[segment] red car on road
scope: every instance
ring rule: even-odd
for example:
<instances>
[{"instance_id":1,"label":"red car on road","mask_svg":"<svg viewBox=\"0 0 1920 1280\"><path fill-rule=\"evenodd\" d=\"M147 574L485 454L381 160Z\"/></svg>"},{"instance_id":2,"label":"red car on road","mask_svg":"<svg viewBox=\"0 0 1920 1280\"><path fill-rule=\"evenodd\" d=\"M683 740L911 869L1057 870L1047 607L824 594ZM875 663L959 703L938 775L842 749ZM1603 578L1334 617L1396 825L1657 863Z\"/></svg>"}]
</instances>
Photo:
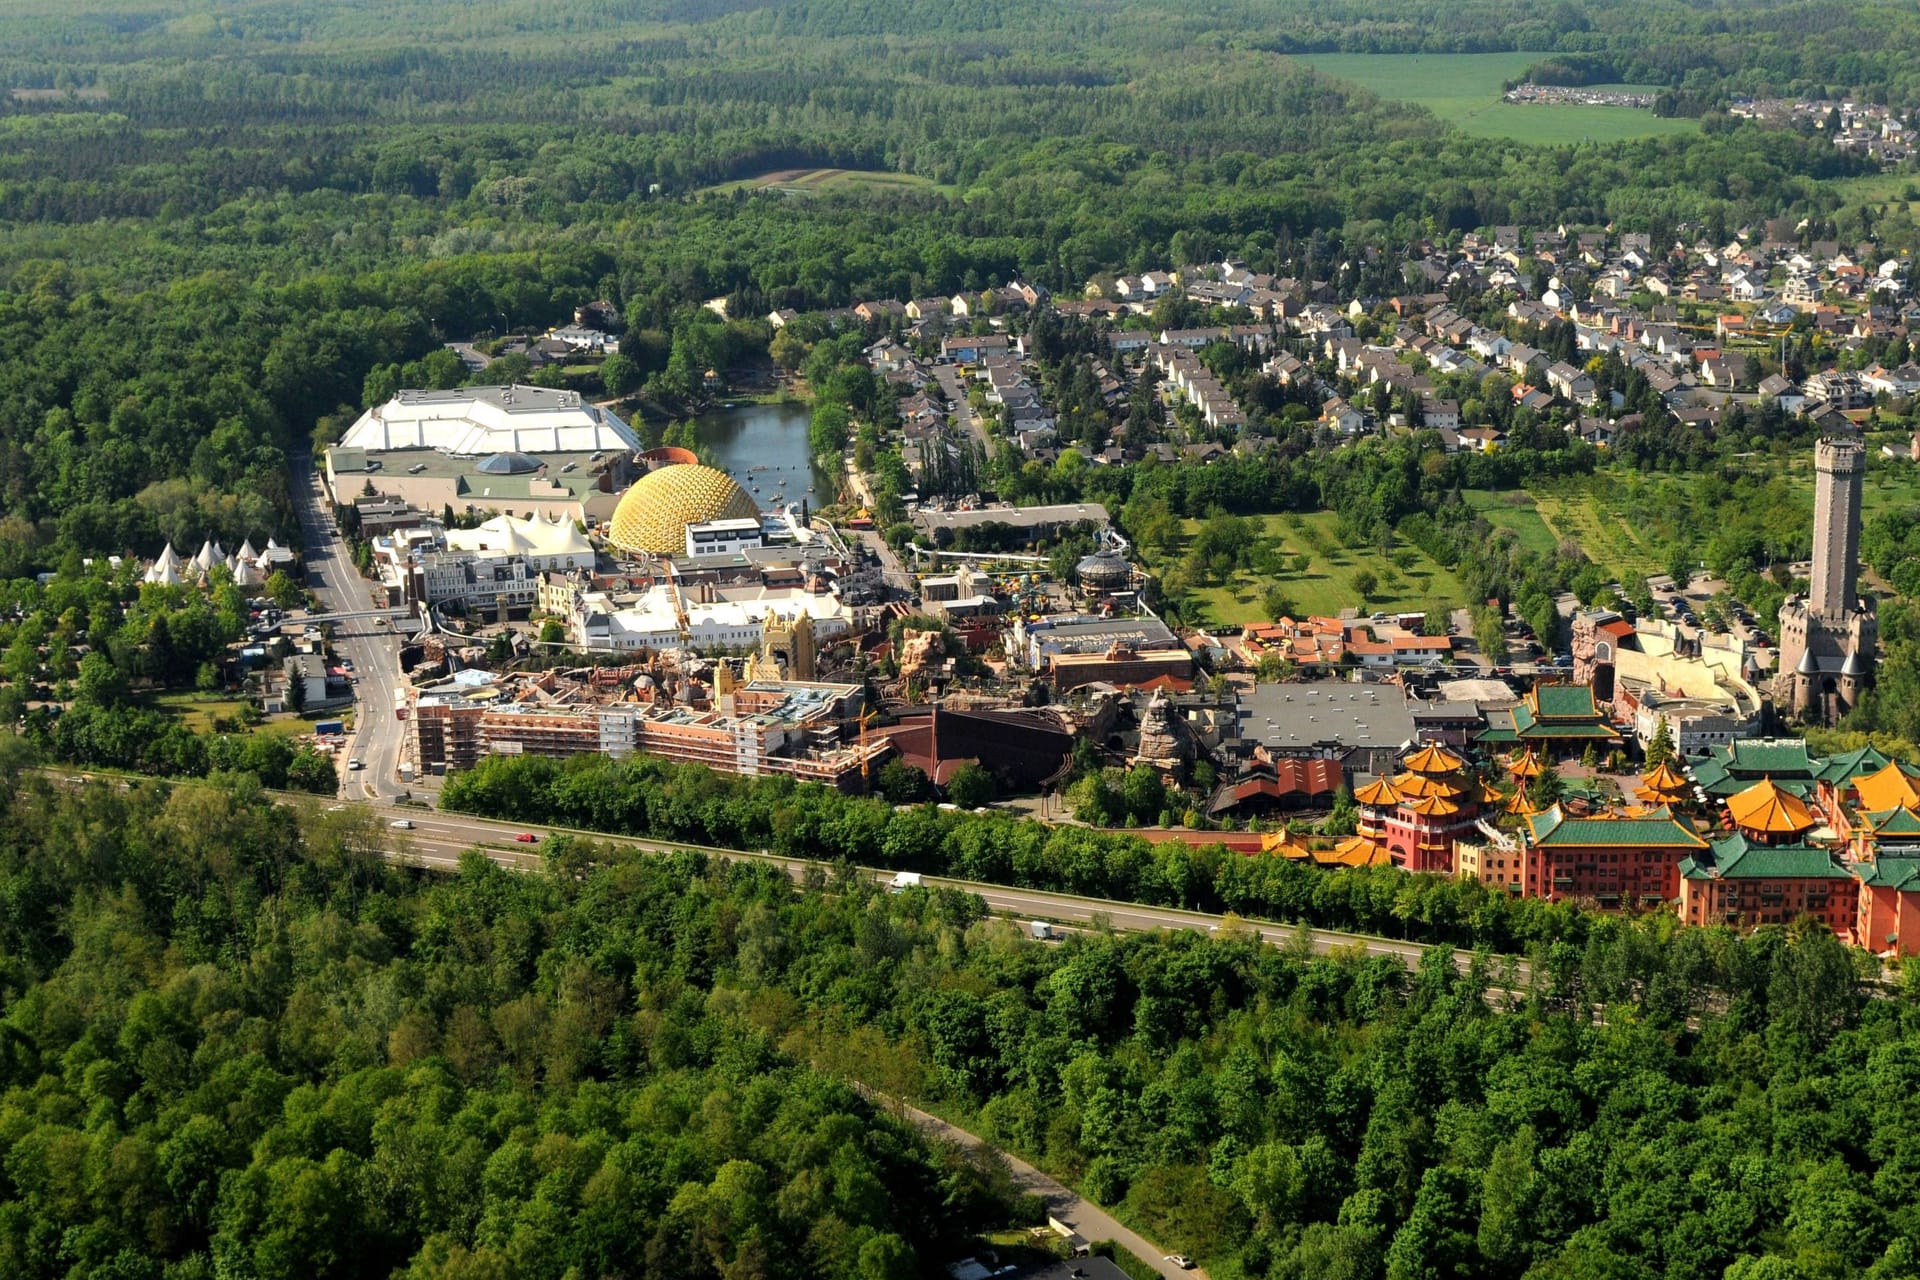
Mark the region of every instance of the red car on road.
<instances>
[{"instance_id":1,"label":"red car on road","mask_svg":"<svg viewBox=\"0 0 1920 1280\"><path fill-rule=\"evenodd\" d=\"M532 833L519 833L515 838L518 843L537 843L539 838L538 836Z\"/></svg>"}]
</instances>

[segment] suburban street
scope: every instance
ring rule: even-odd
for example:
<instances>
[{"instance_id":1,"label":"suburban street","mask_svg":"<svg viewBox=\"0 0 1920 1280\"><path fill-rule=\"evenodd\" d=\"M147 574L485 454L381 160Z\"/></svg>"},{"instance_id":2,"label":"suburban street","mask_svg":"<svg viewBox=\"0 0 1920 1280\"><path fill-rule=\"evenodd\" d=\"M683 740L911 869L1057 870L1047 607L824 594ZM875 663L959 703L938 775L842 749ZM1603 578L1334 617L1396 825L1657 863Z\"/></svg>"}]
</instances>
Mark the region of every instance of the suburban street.
<instances>
[{"instance_id":1,"label":"suburban street","mask_svg":"<svg viewBox=\"0 0 1920 1280\"><path fill-rule=\"evenodd\" d=\"M397 636L381 619L359 618L333 623L333 643L336 654L352 660L357 708L353 733L339 760L342 795L355 799L400 795L404 789L396 777L406 725L394 716L405 681L400 665ZM329 515L319 472L307 458L294 458L292 489L302 527L308 585L322 613L345 613L370 609L371 597ZM348 760L363 759L365 770L349 770Z\"/></svg>"},{"instance_id":2,"label":"suburban street","mask_svg":"<svg viewBox=\"0 0 1920 1280\"><path fill-rule=\"evenodd\" d=\"M995 452L995 443L966 397L966 389L956 366L949 364L936 364L933 370L943 393L952 408L953 413L980 445L985 459L991 461Z\"/></svg>"}]
</instances>

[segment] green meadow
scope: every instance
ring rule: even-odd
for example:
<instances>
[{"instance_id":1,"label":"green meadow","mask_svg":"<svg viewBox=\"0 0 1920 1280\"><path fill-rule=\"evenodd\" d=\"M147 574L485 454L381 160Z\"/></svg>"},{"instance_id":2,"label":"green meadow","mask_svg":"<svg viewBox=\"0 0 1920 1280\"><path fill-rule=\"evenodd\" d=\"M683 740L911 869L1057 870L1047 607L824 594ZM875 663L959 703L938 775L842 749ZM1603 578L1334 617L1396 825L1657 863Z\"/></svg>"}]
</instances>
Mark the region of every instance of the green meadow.
<instances>
[{"instance_id":1,"label":"green meadow","mask_svg":"<svg viewBox=\"0 0 1920 1280\"><path fill-rule=\"evenodd\" d=\"M1502 86L1545 55L1535 53L1513 52L1482 54L1317 54L1300 59L1324 74L1360 86L1380 96L1415 103L1470 134L1545 145L1617 141L1696 130L1696 121L1655 117L1650 111L1633 108L1510 104L1501 100Z\"/></svg>"}]
</instances>

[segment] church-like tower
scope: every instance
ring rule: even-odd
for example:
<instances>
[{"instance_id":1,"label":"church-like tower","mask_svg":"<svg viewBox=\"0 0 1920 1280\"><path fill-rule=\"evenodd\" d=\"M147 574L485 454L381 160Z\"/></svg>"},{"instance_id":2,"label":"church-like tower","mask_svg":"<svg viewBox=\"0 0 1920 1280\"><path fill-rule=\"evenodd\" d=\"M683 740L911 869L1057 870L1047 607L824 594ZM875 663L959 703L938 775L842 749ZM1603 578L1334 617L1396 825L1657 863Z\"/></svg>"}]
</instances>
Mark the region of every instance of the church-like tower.
<instances>
[{"instance_id":1,"label":"church-like tower","mask_svg":"<svg viewBox=\"0 0 1920 1280\"><path fill-rule=\"evenodd\" d=\"M1780 660L1773 691L1779 708L1812 720L1832 723L1852 707L1872 681L1872 669L1877 650L1877 621L1868 603L1859 598L1858 585L1862 494L1866 462L1865 445L1856 437L1831 436L1816 443L1816 484L1813 561L1809 594L1787 600L1780 609Z\"/></svg>"}]
</instances>

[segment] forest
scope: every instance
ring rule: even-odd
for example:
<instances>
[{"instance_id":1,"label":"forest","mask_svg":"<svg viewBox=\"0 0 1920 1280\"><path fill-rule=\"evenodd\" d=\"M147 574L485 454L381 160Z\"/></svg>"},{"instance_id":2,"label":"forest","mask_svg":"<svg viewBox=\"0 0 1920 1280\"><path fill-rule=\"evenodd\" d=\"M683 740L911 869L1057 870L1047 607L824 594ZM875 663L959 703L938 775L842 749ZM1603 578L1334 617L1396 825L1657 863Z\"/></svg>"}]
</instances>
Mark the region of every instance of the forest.
<instances>
[{"instance_id":1,"label":"forest","mask_svg":"<svg viewBox=\"0 0 1920 1280\"><path fill-rule=\"evenodd\" d=\"M569 837L548 840L546 873L511 874L472 854L451 878L390 869L371 855L360 819L273 806L240 774L197 785L57 790L26 774L10 750L0 834L0 1135L0 1264L9 1276L760 1276L904 1277L931 1273L979 1230L1030 1219L993 1162L969 1162L901 1127L854 1086L910 1097L1071 1179L1143 1232L1227 1277L1910 1277L1920 1273L1914 1189L1920 1025L1912 992L1867 998L1848 952L1823 930L1675 930L1669 921L1600 920L1521 985L1437 949L1411 974L1398 960L1265 947L1246 934L1075 935L1042 944L958 892L883 893L871 884L683 855L626 855Z\"/></svg>"}]
</instances>

